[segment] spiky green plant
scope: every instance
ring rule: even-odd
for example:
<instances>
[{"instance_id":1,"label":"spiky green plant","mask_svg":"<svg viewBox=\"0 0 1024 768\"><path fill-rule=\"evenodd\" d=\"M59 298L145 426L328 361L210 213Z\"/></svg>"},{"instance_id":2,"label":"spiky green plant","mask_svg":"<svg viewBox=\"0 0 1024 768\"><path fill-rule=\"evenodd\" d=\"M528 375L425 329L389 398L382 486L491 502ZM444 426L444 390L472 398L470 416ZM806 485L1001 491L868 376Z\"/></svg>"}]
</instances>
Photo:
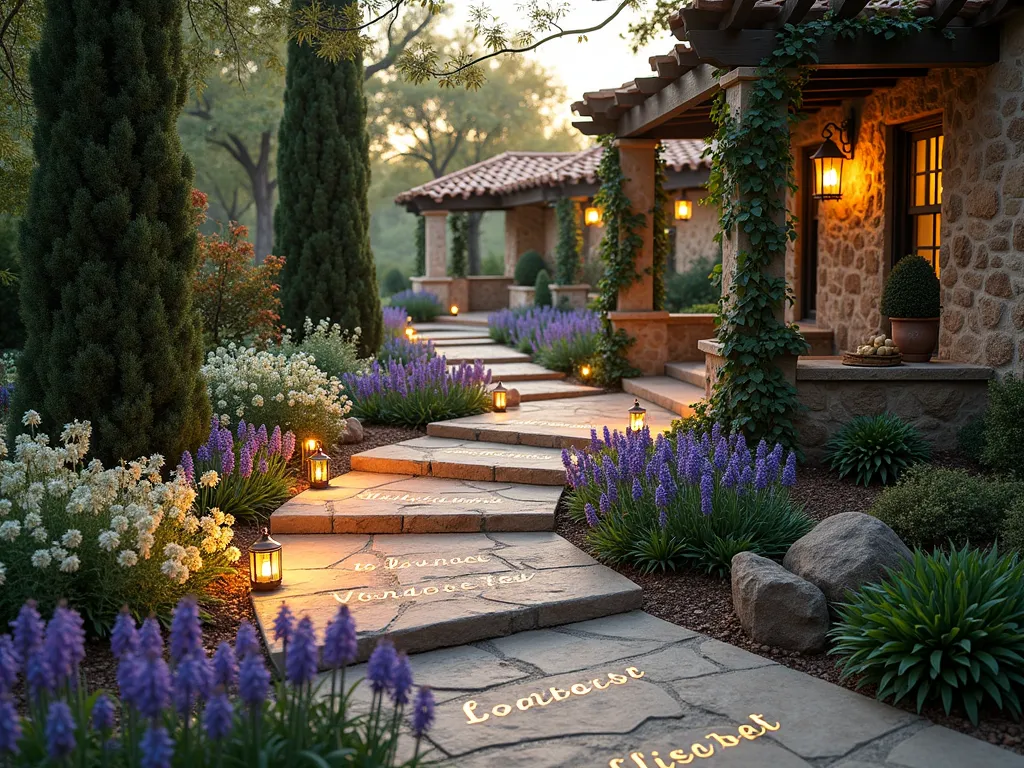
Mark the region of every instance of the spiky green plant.
<instances>
[{"instance_id":1,"label":"spiky green plant","mask_svg":"<svg viewBox=\"0 0 1024 768\"><path fill-rule=\"evenodd\" d=\"M946 553L936 549L931 555L920 550L902 568L890 571L882 583L866 585L839 609L840 620L830 633L835 643L831 653L841 657L839 664L843 678L858 677L857 687L876 685L878 700L913 698L919 712L926 702L940 701L947 715L957 701L976 725L980 706L988 702L1018 718L1022 715L1019 694L1024 683L1024 564L1014 555L1000 555L995 548L985 551L966 547Z\"/></svg>"},{"instance_id":2,"label":"spiky green plant","mask_svg":"<svg viewBox=\"0 0 1024 768\"><path fill-rule=\"evenodd\" d=\"M840 478L852 476L855 483L867 486L876 480L884 485L895 481L903 470L913 464L926 461L930 458L930 446L915 428L890 412L876 415L856 417L840 429L827 444L828 460L832 469L838 471Z\"/></svg>"}]
</instances>

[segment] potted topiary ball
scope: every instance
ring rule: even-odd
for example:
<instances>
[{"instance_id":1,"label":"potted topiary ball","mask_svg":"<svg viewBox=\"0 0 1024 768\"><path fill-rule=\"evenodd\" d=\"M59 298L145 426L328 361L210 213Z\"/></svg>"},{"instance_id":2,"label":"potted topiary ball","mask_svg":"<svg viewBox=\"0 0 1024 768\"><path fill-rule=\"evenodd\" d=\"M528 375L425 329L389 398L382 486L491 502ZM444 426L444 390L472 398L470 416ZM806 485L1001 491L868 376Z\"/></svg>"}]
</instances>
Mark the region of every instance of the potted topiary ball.
<instances>
[{"instance_id":1,"label":"potted topiary ball","mask_svg":"<svg viewBox=\"0 0 1024 768\"><path fill-rule=\"evenodd\" d=\"M939 334L940 292L939 280L931 264L921 256L909 255L900 260L893 268L884 287L881 304L881 312L889 317L892 325L892 338L906 362L928 362L936 346Z\"/></svg>"}]
</instances>

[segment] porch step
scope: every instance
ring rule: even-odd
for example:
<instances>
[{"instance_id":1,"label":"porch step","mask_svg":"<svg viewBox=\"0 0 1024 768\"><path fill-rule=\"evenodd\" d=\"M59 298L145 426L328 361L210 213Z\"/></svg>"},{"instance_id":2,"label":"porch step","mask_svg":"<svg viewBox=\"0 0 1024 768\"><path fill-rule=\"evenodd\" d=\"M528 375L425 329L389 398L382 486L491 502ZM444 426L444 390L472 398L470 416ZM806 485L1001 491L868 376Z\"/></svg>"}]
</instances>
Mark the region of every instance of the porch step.
<instances>
[{"instance_id":1,"label":"porch step","mask_svg":"<svg viewBox=\"0 0 1024 768\"><path fill-rule=\"evenodd\" d=\"M495 345L495 341L484 335L473 337L461 335L457 337L450 337L438 335L429 335L425 334L416 338L433 343L434 347L440 350L439 354L444 354L446 349L450 347L466 347L471 346L475 347Z\"/></svg>"},{"instance_id":2,"label":"porch step","mask_svg":"<svg viewBox=\"0 0 1024 768\"><path fill-rule=\"evenodd\" d=\"M428 436L376 448L351 456L352 471L399 474L468 480L560 486L565 484L565 473L560 451L553 448L527 447L497 443L479 442L472 439L451 439Z\"/></svg>"},{"instance_id":3,"label":"porch step","mask_svg":"<svg viewBox=\"0 0 1024 768\"><path fill-rule=\"evenodd\" d=\"M501 413L492 412L428 424L427 435L465 441L482 441L495 443L556 448L584 448L589 445L591 429L601 434L605 426L622 431L628 427L628 411L634 402L634 396L627 393L617 392L577 398L523 403L520 407ZM640 398L642 406L647 410L646 421L653 433L669 428L678 414L644 398Z\"/></svg>"},{"instance_id":4,"label":"porch step","mask_svg":"<svg viewBox=\"0 0 1024 768\"><path fill-rule=\"evenodd\" d=\"M454 316L447 314L438 316L431 322L448 326L456 326L487 327L489 312L469 312Z\"/></svg>"},{"instance_id":5,"label":"porch step","mask_svg":"<svg viewBox=\"0 0 1024 768\"><path fill-rule=\"evenodd\" d=\"M693 405L704 399L704 388L667 376L642 377L623 379L622 384L624 391L657 404L679 416L685 417L693 414Z\"/></svg>"},{"instance_id":6,"label":"porch step","mask_svg":"<svg viewBox=\"0 0 1024 768\"><path fill-rule=\"evenodd\" d=\"M801 333L810 346L807 356L829 356L833 354L834 338L834 334L832 330L824 329L820 329L813 325L805 324L799 324L799 328Z\"/></svg>"},{"instance_id":7,"label":"porch step","mask_svg":"<svg viewBox=\"0 0 1024 768\"><path fill-rule=\"evenodd\" d=\"M282 587L272 592L251 594L257 621L274 663L280 668L283 654L281 642L273 640L272 623L281 603L286 601L295 614L306 615L321 629L343 603L351 609L358 631L358 660L366 660L380 635L388 634L400 649L413 653L505 636L525 630L554 626L640 609L641 588L550 531L529 533L495 533L370 535L283 535L276 537L283 547L287 576Z\"/></svg>"},{"instance_id":8,"label":"porch step","mask_svg":"<svg viewBox=\"0 0 1024 768\"><path fill-rule=\"evenodd\" d=\"M560 487L487 482L354 471L332 478L329 488L321 490L309 489L292 498L271 515L270 525L272 534L355 534L550 531L554 526L554 511L561 493Z\"/></svg>"},{"instance_id":9,"label":"porch step","mask_svg":"<svg viewBox=\"0 0 1024 768\"><path fill-rule=\"evenodd\" d=\"M670 362L665 365L665 375L697 387L703 390L705 386L706 368L704 361L685 361L683 362Z\"/></svg>"},{"instance_id":10,"label":"porch step","mask_svg":"<svg viewBox=\"0 0 1024 768\"><path fill-rule=\"evenodd\" d=\"M531 359L529 355L508 347L496 344L484 345L461 344L454 346L443 347L442 352L450 363L472 363L477 360L481 360L485 364L530 362Z\"/></svg>"},{"instance_id":11,"label":"porch step","mask_svg":"<svg viewBox=\"0 0 1024 768\"><path fill-rule=\"evenodd\" d=\"M492 371L492 382L500 381L506 385L511 382L538 381L549 381L565 379L566 373L550 370L531 362L518 362L516 363L503 363L489 364L488 368Z\"/></svg>"},{"instance_id":12,"label":"porch step","mask_svg":"<svg viewBox=\"0 0 1024 768\"><path fill-rule=\"evenodd\" d=\"M584 385L558 380L542 380L540 381L522 381L513 383L510 387L518 390L521 397L521 402L531 402L589 396L602 393L602 388ZM494 380L493 371L491 380Z\"/></svg>"}]
</instances>

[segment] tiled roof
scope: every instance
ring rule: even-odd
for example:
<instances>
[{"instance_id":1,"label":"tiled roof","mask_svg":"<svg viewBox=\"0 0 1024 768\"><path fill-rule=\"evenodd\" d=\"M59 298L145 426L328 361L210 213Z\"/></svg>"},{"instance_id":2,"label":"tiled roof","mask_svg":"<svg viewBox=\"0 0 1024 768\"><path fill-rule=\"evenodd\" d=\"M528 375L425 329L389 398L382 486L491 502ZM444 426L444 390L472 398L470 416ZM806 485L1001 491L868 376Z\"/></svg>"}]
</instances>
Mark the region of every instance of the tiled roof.
<instances>
[{"instance_id":1,"label":"tiled roof","mask_svg":"<svg viewBox=\"0 0 1024 768\"><path fill-rule=\"evenodd\" d=\"M542 186L555 186L565 184L591 184L597 181L596 173L602 152L601 147L596 146L577 152L506 152L436 179L402 193L395 198L396 203L403 204L417 198L427 198L439 203L445 199L460 198L465 199L475 196L507 194ZM696 140L666 140L664 156L670 170L681 171L710 167L709 161L702 157L705 142Z\"/></svg>"}]
</instances>

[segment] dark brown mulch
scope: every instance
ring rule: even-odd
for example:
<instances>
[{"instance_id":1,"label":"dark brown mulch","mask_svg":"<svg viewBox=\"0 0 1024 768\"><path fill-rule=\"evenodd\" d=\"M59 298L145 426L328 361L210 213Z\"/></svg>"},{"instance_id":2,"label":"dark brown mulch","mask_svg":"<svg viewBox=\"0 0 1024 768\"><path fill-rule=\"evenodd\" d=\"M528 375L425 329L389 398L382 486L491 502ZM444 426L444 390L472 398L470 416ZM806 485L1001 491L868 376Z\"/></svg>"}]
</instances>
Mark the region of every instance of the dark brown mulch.
<instances>
[{"instance_id":1,"label":"dark brown mulch","mask_svg":"<svg viewBox=\"0 0 1024 768\"><path fill-rule=\"evenodd\" d=\"M214 585L210 595L211 601L204 605L204 639L207 650L212 653L223 640L233 643L238 627L243 619L255 624L255 618L249 596L248 563L245 553L258 536L264 522L254 521L238 521L234 527L234 543L244 554L236 565L234 572ZM349 472L350 455L373 448L423 436L423 430L367 425L364 440L357 444L336 446L330 451L333 475ZM91 690L102 688L111 691L117 691L116 676L117 662L110 653L108 641L92 638L87 643L87 656L82 669ZM301 479L292 490L296 494L308 485Z\"/></svg>"},{"instance_id":2,"label":"dark brown mulch","mask_svg":"<svg viewBox=\"0 0 1024 768\"><path fill-rule=\"evenodd\" d=\"M841 681L835 658L826 654L802 655L755 643L745 634L732 608L731 586L729 580L691 571L645 574L627 566L611 566L643 588L643 610L665 620L750 651L792 668L853 690L856 680ZM876 487L865 488L840 479L826 469L802 467L792 495L818 520L847 511L867 511L881 490ZM921 713L936 723L1024 755L1024 728L1021 723L995 711L983 712L980 725L976 727L965 717L959 716L956 709L948 717L939 706L929 706ZM572 520L560 504L556 517L556 532L582 549L590 551L585 540L587 524ZM935 456L934 464L976 469L971 463L951 454ZM909 711L915 711L910 702L897 705ZM860 693L873 696L874 689L866 687Z\"/></svg>"}]
</instances>

